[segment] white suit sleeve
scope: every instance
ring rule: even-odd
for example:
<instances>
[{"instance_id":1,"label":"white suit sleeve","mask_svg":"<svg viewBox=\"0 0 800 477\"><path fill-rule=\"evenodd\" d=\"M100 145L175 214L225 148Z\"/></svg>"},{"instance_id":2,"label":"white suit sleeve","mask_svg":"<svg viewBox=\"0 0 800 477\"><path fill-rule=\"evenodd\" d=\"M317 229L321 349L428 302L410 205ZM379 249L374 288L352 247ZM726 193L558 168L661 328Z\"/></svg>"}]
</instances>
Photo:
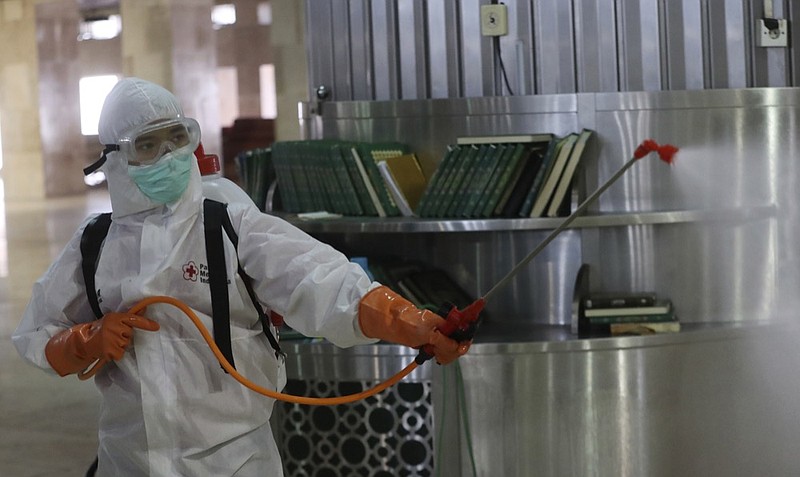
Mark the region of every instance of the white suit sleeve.
<instances>
[{"instance_id":1,"label":"white suit sleeve","mask_svg":"<svg viewBox=\"0 0 800 477\"><path fill-rule=\"evenodd\" d=\"M260 300L281 315L291 327L308 336L323 337L341 347L378 341L364 336L358 323L358 306L362 297L370 290L380 285L369 278L360 266L349 261L346 256L281 219L261 213L256 209L250 208L237 213L232 210L231 216L239 236L238 252L240 261L246 273L253 279L254 289ZM236 224L237 215L241 223Z\"/></svg>"},{"instance_id":2,"label":"white suit sleeve","mask_svg":"<svg viewBox=\"0 0 800 477\"><path fill-rule=\"evenodd\" d=\"M12 341L18 352L25 360L38 367L52 371L43 351L49 339L59 332L76 324L93 320L94 316L87 300L81 268L80 239L83 230L90 217L81 226L46 272L34 284L30 301L25 310L21 321L12 335Z\"/></svg>"}]
</instances>

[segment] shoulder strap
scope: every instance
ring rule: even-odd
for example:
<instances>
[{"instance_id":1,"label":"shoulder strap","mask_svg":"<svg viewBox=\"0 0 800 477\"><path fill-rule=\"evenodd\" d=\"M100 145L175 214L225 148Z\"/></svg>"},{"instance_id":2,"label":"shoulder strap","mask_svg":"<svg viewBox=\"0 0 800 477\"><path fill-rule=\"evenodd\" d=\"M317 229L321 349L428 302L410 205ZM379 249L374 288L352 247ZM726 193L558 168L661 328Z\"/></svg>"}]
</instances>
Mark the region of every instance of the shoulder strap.
<instances>
[{"instance_id":1,"label":"shoulder strap","mask_svg":"<svg viewBox=\"0 0 800 477\"><path fill-rule=\"evenodd\" d=\"M204 216L204 230L212 308L213 337L216 343L222 353L231 365L235 367L232 351L230 328L229 302L224 248L222 238L222 224L223 216L227 216L226 205L219 202L206 199L203 204Z\"/></svg>"},{"instance_id":2,"label":"shoulder strap","mask_svg":"<svg viewBox=\"0 0 800 477\"><path fill-rule=\"evenodd\" d=\"M111 213L104 213L97 216L88 223L82 234L80 244L80 249L82 257L82 270L87 298L92 309L97 318L101 318L104 315L100 309L95 282L95 273L99 254L111 223Z\"/></svg>"},{"instance_id":3,"label":"shoulder strap","mask_svg":"<svg viewBox=\"0 0 800 477\"><path fill-rule=\"evenodd\" d=\"M238 272L244 284L253 305L257 312L264 331L277 357L284 354L281 349L278 341L270 330L270 322L265 313L253 289L252 282L252 278L247 275L240 263L238 266ZM233 227L229 216L226 212L222 218L222 225L224 230L238 252L238 236Z\"/></svg>"}]
</instances>

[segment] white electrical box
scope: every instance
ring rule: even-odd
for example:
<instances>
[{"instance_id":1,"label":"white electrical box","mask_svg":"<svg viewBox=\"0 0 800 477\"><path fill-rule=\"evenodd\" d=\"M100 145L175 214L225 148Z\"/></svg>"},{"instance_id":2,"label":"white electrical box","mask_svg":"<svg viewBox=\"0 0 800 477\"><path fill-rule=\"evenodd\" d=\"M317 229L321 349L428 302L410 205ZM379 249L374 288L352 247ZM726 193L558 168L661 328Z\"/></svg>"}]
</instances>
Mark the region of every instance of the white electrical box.
<instances>
[{"instance_id":1,"label":"white electrical box","mask_svg":"<svg viewBox=\"0 0 800 477\"><path fill-rule=\"evenodd\" d=\"M757 47L788 47L788 21L785 19L759 19L757 22L757 27L755 31L756 43Z\"/></svg>"},{"instance_id":2,"label":"white electrical box","mask_svg":"<svg viewBox=\"0 0 800 477\"><path fill-rule=\"evenodd\" d=\"M508 21L507 6L502 4L493 4L491 5L483 5L480 7L481 19L481 32L482 36L502 36L508 34Z\"/></svg>"}]
</instances>

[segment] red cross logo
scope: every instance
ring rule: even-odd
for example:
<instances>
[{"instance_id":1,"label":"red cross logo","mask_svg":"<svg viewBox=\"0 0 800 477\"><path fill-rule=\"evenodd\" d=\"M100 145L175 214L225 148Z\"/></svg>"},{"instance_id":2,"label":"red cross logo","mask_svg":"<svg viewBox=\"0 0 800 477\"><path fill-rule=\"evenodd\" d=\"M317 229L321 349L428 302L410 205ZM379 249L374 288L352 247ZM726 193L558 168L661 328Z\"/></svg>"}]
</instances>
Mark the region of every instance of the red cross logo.
<instances>
[{"instance_id":1,"label":"red cross logo","mask_svg":"<svg viewBox=\"0 0 800 477\"><path fill-rule=\"evenodd\" d=\"M185 280L196 281L198 275L198 271L194 262L191 261L184 265L183 268L184 275L183 276Z\"/></svg>"}]
</instances>

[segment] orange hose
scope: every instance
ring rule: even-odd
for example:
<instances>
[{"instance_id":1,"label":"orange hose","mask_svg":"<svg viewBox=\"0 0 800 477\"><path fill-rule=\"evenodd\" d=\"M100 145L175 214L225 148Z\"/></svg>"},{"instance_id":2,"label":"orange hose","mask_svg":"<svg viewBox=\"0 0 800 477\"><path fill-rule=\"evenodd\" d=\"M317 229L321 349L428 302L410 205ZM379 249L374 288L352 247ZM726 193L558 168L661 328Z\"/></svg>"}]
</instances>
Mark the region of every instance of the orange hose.
<instances>
[{"instance_id":1,"label":"orange hose","mask_svg":"<svg viewBox=\"0 0 800 477\"><path fill-rule=\"evenodd\" d=\"M221 365L229 374L241 384L255 392L274 399L298 404L317 405L334 405L350 403L369 397L378 393L397 383L418 367L417 363L413 361L403 369L387 380L367 390L357 393L338 397L322 398L305 397L281 393L275 390L266 388L252 382L237 372L220 351L208 330L194 312L184 303L174 298L165 296L154 296L143 299L130 309L129 313L137 314L151 304L162 303L173 305L182 311L190 318L197 328ZM98 360L91 368L78 374L79 379L85 380L94 376L101 367L106 364L107 360Z\"/></svg>"}]
</instances>

